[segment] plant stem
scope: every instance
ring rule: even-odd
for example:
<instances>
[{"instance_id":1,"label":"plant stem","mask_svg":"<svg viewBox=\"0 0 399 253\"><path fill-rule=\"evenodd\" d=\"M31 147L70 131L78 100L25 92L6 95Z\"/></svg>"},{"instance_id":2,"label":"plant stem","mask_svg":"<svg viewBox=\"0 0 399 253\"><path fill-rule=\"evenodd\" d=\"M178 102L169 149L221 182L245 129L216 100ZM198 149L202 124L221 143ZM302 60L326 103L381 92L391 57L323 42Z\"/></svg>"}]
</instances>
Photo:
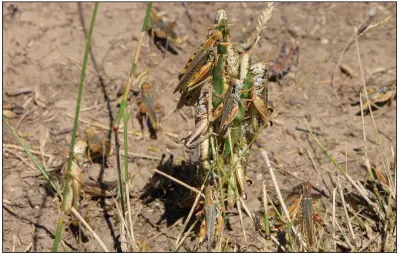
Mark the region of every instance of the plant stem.
<instances>
[{"instance_id":1,"label":"plant stem","mask_svg":"<svg viewBox=\"0 0 399 253\"><path fill-rule=\"evenodd\" d=\"M79 86L78 91L78 96L76 106L75 116L72 134L72 138L71 142L70 151L67 167L65 179L65 184L68 185L68 183L71 179L71 175L70 175L73 156L73 152L76 140L76 135L79 119L80 107L83 91L84 82L87 63L89 53L90 49L95 20L99 3L97 1L94 5L94 7L90 27L86 44L81 73ZM59 219L57 230L52 249L53 253L57 251L59 242L61 238L61 232L64 214L70 210L62 210L62 213ZM67 191L64 192L63 203L66 198ZM61 205L64 206L64 203Z\"/></svg>"}]
</instances>

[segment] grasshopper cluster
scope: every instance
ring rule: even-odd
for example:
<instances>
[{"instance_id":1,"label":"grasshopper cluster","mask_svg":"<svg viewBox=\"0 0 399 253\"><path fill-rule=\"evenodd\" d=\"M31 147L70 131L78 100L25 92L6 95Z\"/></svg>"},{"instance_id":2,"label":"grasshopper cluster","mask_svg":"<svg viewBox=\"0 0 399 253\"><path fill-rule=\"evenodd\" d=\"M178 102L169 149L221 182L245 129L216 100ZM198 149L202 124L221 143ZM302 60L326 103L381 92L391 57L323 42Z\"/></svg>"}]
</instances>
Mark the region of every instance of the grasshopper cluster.
<instances>
[{"instance_id":1,"label":"grasshopper cluster","mask_svg":"<svg viewBox=\"0 0 399 253\"><path fill-rule=\"evenodd\" d=\"M209 30L207 37L194 54L189 58L182 72L178 76L179 82L174 92L180 92L181 96L176 109L186 106L195 106L195 129L189 136L184 139L186 148L195 149L194 161L199 163L201 169L199 175L204 183L206 195L205 216L206 226L203 226L208 236L218 234L212 231L217 228L216 221L226 208L232 208L237 202L240 196L245 196L245 171L247 166L250 148L254 140L256 132L260 130L263 125L271 125L269 117L271 110L268 106L268 79L267 74L270 67L266 61L252 64L248 53L239 53L230 39L230 31L225 10L219 8L217 12L214 26ZM219 193L215 194L209 194L211 188ZM212 243L208 243L208 250L212 248ZM221 210L215 211L216 207ZM212 242L213 238L207 240Z\"/></svg>"}]
</instances>

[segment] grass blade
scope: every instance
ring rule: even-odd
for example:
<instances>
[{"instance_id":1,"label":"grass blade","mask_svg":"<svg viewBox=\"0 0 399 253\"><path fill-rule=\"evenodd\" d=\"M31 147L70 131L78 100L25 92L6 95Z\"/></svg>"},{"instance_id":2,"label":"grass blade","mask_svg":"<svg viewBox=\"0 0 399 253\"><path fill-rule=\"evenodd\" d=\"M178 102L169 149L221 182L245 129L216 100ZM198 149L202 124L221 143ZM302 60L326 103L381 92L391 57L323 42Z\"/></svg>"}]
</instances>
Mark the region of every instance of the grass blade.
<instances>
[{"instance_id":1,"label":"grass blade","mask_svg":"<svg viewBox=\"0 0 399 253\"><path fill-rule=\"evenodd\" d=\"M67 172L65 178L65 182L67 185L71 178L70 174L73 156L73 151L75 144L76 140L76 136L79 119L80 107L82 98L83 90L85 75L87 64L88 57L90 50L91 43L94 26L96 16L98 7L98 2L95 2L92 17L85 50L82 67L78 92L74 122L72 133L72 137L68 162L67 167ZM64 210L60 217L57 228L57 232L53 243L52 252L56 252L58 248L59 242L61 238L61 231L63 222L64 212L70 210ZM65 198L68 191L64 191L63 203L65 200ZM64 206L64 203L61 204Z\"/></svg>"}]
</instances>

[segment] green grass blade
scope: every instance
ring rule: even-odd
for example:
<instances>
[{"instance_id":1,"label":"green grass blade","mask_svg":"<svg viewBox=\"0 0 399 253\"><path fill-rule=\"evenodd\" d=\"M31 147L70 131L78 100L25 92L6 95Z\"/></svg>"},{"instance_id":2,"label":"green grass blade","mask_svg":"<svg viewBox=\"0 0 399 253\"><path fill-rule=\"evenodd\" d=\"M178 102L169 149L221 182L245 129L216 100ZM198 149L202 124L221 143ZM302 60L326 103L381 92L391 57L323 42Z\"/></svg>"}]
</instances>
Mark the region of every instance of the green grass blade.
<instances>
[{"instance_id":1,"label":"green grass blade","mask_svg":"<svg viewBox=\"0 0 399 253\"><path fill-rule=\"evenodd\" d=\"M126 107L124 115L124 153L125 171L125 176L124 178L126 184L128 181L128 123L130 114L128 112Z\"/></svg>"},{"instance_id":2,"label":"green grass blade","mask_svg":"<svg viewBox=\"0 0 399 253\"><path fill-rule=\"evenodd\" d=\"M126 102L128 94L136 69L144 37L148 24L152 7L152 2L148 2L147 9L142 28L138 43L134 57L128 81L126 85L124 93L121 102L114 124L114 129L117 129L121 120L124 109L126 106Z\"/></svg>"},{"instance_id":3,"label":"green grass blade","mask_svg":"<svg viewBox=\"0 0 399 253\"><path fill-rule=\"evenodd\" d=\"M61 238L61 235L63 223L64 214L62 213L60 217L59 218L57 225L56 233L55 234L55 238L53 246L51 251L53 252L57 252L58 247L60 238ZM56 238L59 238L57 243L54 243L56 242Z\"/></svg>"},{"instance_id":4,"label":"green grass blade","mask_svg":"<svg viewBox=\"0 0 399 253\"><path fill-rule=\"evenodd\" d=\"M75 145L76 139L76 135L78 124L80 109L81 102L83 91L84 82L86 69L87 65L88 57L90 50L91 43L94 26L96 16L99 2L95 2L90 27L88 34L85 51L84 55L80 80L78 91L78 96L76 106L75 116L72 134L72 138L71 142L70 151L67 167L67 172L65 178L66 185L71 179L70 174L73 156L73 149ZM52 252L56 252L58 248L59 242L61 238L61 231L63 219L64 214L61 214L59 222L58 221L57 232L53 243ZM65 195L67 192L65 190L64 195L63 202L65 201ZM65 204L63 203L62 206Z\"/></svg>"},{"instance_id":5,"label":"green grass blade","mask_svg":"<svg viewBox=\"0 0 399 253\"><path fill-rule=\"evenodd\" d=\"M50 186L55 190L57 191L58 190L56 186L51 180L50 176L49 175L42 165L43 164L40 164L36 157L36 156L31 153L29 148L23 140L18 134L15 130L14 128L3 115L3 121L10 130L14 136L15 136L19 143L23 148L32 162L33 162L43 175L47 181Z\"/></svg>"}]
</instances>

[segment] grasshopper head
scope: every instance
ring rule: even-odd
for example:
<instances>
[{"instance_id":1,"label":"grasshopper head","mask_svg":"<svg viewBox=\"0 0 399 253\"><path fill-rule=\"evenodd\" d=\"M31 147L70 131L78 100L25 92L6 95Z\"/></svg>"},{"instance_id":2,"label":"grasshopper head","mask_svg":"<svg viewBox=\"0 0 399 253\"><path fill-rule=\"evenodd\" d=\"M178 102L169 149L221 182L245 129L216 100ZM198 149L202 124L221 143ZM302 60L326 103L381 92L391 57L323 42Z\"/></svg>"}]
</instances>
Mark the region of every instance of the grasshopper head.
<instances>
[{"instance_id":1,"label":"grasshopper head","mask_svg":"<svg viewBox=\"0 0 399 253\"><path fill-rule=\"evenodd\" d=\"M215 23L216 24L220 24L222 20L227 20L227 15L225 10L223 9L218 9L216 14Z\"/></svg>"},{"instance_id":2,"label":"grasshopper head","mask_svg":"<svg viewBox=\"0 0 399 253\"><path fill-rule=\"evenodd\" d=\"M300 188L300 193L304 196L311 196L312 186L309 182L305 182L307 183L303 183Z\"/></svg>"}]
</instances>

